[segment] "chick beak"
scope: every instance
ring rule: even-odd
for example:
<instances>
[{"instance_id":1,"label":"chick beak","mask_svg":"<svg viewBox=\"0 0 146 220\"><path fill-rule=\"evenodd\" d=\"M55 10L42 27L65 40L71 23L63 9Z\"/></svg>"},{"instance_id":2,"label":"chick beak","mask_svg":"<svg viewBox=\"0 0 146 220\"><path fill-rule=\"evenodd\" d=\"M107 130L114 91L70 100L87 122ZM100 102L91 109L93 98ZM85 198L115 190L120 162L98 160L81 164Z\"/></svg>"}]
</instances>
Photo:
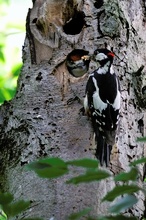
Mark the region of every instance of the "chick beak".
<instances>
[{"instance_id":1,"label":"chick beak","mask_svg":"<svg viewBox=\"0 0 146 220\"><path fill-rule=\"evenodd\" d=\"M92 56L86 55L85 55L81 57L81 59L87 61L85 60L90 60L90 57Z\"/></svg>"}]
</instances>

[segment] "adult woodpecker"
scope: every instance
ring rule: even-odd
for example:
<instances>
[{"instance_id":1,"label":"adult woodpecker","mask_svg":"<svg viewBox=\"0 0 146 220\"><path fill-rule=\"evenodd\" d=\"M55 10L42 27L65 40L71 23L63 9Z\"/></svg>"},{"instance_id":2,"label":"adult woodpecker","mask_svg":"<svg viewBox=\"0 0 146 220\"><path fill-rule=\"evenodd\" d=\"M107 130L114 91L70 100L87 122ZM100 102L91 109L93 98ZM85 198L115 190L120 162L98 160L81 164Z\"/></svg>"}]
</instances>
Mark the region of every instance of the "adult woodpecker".
<instances>
[{"instance_id":1,"label":"adult woodpecker","mask_svg":"<svg viewBox=\"0 0 146 220\"><path fill-rule=\"evenodd\" d=\"M118 79L114 72L112 68L113 59L115 54L107 49L98 49L94 52L95 54L94 59L100 65L95 71L90 74L87 82L86 89L86 95L84 101L84 105L85 111L91 118L93 127L95 134L95 138L97 143L97 147L95 156L100 160L100 164L103 165L105 161L107 167L110 161L110 155L113 144L114 145L119 116L120 104L120 88Z\"/></svg>"},{"instance_id":2,"label":"adult woodpecker","mask_svg":"<svg viewBox=\"0 0 146 220\"><path fill-rule=\"evenodd\" d=\"M70 53L68 55L66 61L66 65L69 72L69 73L75 77L81 77L88 71L90 60L90 56L87 54L90 52L83 50L80 49L76 49L74 50Z\"/></svg>"}]
</instances>

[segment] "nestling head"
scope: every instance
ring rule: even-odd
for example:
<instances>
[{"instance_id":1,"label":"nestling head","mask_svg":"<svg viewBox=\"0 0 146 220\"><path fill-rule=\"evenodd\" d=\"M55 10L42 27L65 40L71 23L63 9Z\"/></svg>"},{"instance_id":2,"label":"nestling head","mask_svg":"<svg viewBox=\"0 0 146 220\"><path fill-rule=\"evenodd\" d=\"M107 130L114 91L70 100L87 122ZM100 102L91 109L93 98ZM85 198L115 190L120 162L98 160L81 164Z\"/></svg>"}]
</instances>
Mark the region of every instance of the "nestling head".
<instances>
[{"instance_id":1,"label":"nestling head","mask_svg":"<svg viewBox=\"0 0 146 220\"><path fill-rule=\"evenodd\" d=\"M69 72L69 73L75 77L81 77L88 71L90 60L89 52L81 49L76 49L74 50L70 53L68 55L66 61L66 65Z\"/></svg>"}]
</instances>

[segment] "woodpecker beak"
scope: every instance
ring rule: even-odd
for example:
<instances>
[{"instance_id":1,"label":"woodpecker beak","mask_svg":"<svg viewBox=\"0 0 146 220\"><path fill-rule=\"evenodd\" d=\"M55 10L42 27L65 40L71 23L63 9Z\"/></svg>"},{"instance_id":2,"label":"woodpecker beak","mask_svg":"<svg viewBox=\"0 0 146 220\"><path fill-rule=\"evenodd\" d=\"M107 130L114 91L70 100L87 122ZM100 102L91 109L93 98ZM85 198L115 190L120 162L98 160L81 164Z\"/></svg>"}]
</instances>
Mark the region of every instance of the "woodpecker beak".
<instances>
[{"instance_id":1,"label":"woodpecker beak","mask_svg":"<svg viewBox=\"0 0 146 220\"><path fill-rule=\"evenodd\" d=\"M83 60L90 60L90 56L89 55L85 55L80 58Z\"/></svg>"}]
</instances>

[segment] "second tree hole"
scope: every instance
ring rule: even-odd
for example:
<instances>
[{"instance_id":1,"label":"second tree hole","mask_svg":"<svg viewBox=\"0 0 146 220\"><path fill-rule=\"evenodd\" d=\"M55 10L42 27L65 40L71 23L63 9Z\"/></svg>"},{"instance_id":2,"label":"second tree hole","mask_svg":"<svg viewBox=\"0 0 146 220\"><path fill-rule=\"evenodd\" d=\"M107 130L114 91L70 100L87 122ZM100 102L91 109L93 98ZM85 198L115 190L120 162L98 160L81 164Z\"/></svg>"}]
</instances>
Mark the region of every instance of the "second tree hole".
<instances>
[{"instance_id":1,"label":"second tree hole","mask_svg":"<svg viewBox=\"0 0 146 220\"><path fill-rule=\"evenodd\" d=\"M75 35L80 33L82 29L85 24L85 14L81 11L75 11L75 12L72 18L68 21L67 21L63 27L64 32L68 35Z\"/></svg>"},{"instance_id":2,"label":"second tree hole","mask_svg":"<svg viewBox=\"0 0 146 220\"><path fill-rule=\"evenodd\" d=\"M102 7L104 3L104 1L102 0L96 0L94 4L94 7L98 9Z\"/></svg>"}]
</instances>

